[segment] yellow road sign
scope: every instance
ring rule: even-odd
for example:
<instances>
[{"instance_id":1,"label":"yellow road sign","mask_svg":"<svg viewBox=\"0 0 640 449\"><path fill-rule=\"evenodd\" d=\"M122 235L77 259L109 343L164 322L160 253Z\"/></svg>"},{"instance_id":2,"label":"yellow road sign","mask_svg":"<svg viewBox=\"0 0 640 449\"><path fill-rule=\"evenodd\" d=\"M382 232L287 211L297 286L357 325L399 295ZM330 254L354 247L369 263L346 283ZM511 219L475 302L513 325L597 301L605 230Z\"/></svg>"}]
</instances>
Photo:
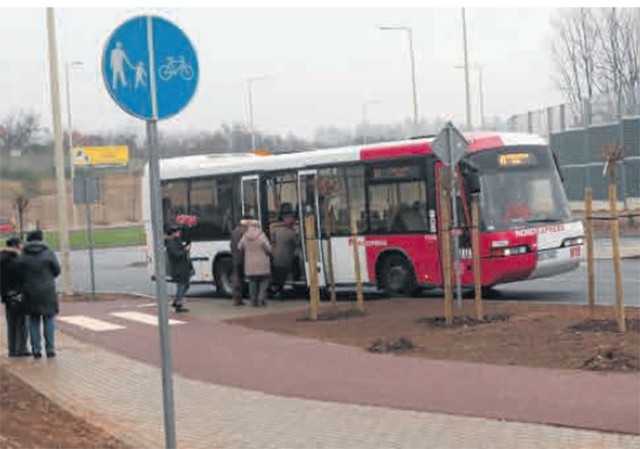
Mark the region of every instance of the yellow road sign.
<instances>
[{"instance_id":1,"label":"yellow road sign","mask_svg":"<svg viewBox=\"0 0 640 449\"><path fill-rule=\"evenodd\" d=\"M126 165L129 161L129 151L128 146L124 145L122 146L106 146L84 147L77 147L73 149L73 160L74 166L88 166L111 165Z\"/></svg>"}]
</instances>

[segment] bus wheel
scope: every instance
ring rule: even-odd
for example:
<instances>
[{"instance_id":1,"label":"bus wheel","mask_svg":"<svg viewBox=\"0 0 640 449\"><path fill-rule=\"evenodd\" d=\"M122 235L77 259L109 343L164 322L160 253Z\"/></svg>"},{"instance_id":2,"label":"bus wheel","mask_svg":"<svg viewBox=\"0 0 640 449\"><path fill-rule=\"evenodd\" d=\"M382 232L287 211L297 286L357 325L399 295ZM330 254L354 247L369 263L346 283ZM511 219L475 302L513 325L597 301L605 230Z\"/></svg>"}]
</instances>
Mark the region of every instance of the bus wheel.
<instances>
[{"instance_id":1,"label":"bus wheel","mask_svg":"<svg viewBox=\"0 0 640 449\"><path fill-rule=\"evenodd\" d=\"M391 297L406 296L413 294L416 282L414 273L411 265L405 257L399 254L393 254L383 259L379 278L381 287L385 294Z\"/></svg>"},{"instance_id":2,"label":"bus wheel","mask_svg":"<svg viewBox=\"0 0 640 449\"><path fill-rule=\"evenodd\" d=\"M232 261L231 257L222 257L217 259L214 265L213 269L217 295L225 297L232 297L233 285L232 281L233 269Z\"/></svg>"}]
</instances>

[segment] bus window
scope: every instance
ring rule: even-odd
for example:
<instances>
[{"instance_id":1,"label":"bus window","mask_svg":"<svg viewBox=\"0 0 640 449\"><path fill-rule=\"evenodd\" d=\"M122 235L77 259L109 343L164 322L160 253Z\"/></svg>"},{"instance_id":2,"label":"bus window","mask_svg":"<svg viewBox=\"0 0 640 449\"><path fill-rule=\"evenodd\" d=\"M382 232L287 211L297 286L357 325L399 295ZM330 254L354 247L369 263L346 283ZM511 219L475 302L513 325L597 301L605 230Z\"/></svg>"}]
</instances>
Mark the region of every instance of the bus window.
<instances>
[{"instance_id":1,"label":"bus window","mask_svg":"<svg viewBox=\"0 0 640 449\"><path fill-rule=\"evenodd\" d=\"M296 182L296 174L292 172L293 173L279 174L266 178L267 198L269 225L281 222L285 213L291 213L296 214L296 208L298 204Z\"/></svg>"},{"instance_id":2,"label":"bus window","mask_svg":"<svg viewBox=\"0 0 640 449\"><path fill-rule=\"evenodd\" d=\"M215 179L195 180L191 182L190 197L190 214L195 217L194 225L190 232L190 237L194 240L207 240L225 238L229 238L233 227L232 218L232 197L231 180L228 178Z\"/></svg>"},{"instance_id":3,"label":"bus window","mask_svg":"<svg viewBox=\"0 0 640 449\"><path fill-rule=\"evenodd\" d=\"M428 221L426 203L426 191L424 182L417 181L409 182L371 183L369 190L370 232L379 233L428 232Z\"/></svg>"},{"instance_id":4,"label":"bus window","mask_svg":"<svg viewBox=\"0 0 640 449\"><path fill-rule=\"evenodd\" d=\"M322 215L323 231L326 232L326 226L328 222L328 212L333 212L333 235L350 235L350 215L352 210L355 214L358 232L363 233L366 229L364 174L364 167L337 167L335 168L326 168L318 170L318 177L320 204Z\"/></svg>"},{"instance_id":5,"label":"bus window","mask_svg":"<svg viewBox=\"0 0 640 449\"><path fill-rule=\"evenodd\" d=\"M163 183L162 188L162 198L164 225L176 224L178 216L187 214L189 208L188 201L188 180L176 180Z\"/></svg>"},{"instance_id":6,"label":"bus window","mask_svg":"<svg viewBox=\"0 0 640 449\"><path fill-rule=\"evenodd\" d=\"M391 165L386 163L373 165L369 169L368 195L371 233L394 233L417 232L428 232L429 228L426 187L422 166L413 162L404 162Z\"/></svg>"}]
</instances>

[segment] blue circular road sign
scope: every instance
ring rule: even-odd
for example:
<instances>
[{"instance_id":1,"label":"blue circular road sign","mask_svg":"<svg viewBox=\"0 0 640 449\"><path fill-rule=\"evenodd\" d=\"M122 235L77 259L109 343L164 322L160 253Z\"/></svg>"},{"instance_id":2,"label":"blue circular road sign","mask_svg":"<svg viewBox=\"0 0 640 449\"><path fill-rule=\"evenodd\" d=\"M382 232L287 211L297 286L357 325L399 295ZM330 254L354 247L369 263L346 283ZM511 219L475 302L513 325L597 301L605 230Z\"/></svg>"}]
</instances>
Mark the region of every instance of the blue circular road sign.
<instances>
[{"instance_id":1,"label":"blue circular road sign","mask_svg":"<svg viewBox=\"0 0 640 449\"><path fill-rule=\"evenodd\" d=\"M138 16L128 20L115 29L107 41L102 56L102 69L103 79L109 93L116 103L126 112L136 117L147 120L159 120L168 118L180 112L188 103L195 93L199 76L197 56L194 48L188 38L180 28L163 18L156 16Z\"/></svg>"}]
</instances>

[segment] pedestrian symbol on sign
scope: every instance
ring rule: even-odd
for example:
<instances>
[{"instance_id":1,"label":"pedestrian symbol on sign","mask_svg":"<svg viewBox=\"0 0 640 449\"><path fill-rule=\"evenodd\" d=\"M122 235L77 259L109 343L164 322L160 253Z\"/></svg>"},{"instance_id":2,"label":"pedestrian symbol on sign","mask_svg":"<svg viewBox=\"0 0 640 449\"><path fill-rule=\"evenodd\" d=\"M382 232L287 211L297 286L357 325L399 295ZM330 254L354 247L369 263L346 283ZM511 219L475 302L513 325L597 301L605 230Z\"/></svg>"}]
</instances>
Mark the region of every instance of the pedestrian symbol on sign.
<instances>
[{"instance_id":1,"label":"pedestrian symbol on sign","mask_svg":"<svg viewBox=\"0 0 640 449\"><path fill-rule=\"evenodd\" d=\"M119 26L106 41L102 58L102 69L104 82L110 95L126 112L139 118L161 120L177 114L190 100L195 92L198 81L198 64L195 50L186 35L172 23L158 16L139 16L130 19Z\"/></svg>"},{"instance_id":2,"label":"pedestrian symbol on sign","mask_svg":"<svg viewBox=\"0 0 640 449\"><path fill-rule=\"evenodd\" d=\"M90 165L91 159L82 149L77 149L74 155L74 158L73 163L77 166Z\"/></svg>"}]
</instances>

